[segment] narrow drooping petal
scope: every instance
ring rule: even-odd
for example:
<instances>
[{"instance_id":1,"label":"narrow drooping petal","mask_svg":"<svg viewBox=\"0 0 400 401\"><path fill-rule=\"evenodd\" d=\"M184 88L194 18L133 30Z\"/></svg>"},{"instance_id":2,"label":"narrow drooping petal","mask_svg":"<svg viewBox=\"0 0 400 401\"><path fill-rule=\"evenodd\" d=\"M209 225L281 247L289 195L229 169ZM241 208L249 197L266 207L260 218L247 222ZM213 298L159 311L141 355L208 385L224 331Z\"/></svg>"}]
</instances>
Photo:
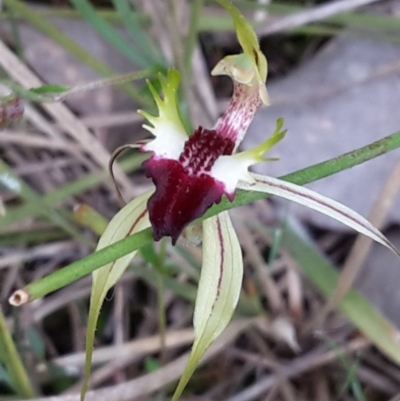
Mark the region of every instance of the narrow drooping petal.
<instances>
[{"instance_id":1,"label":"narrow drooping petal","mask_svg":"<svg viewBox=\"0 0 400 401\"><path fill-rule=\"evenodd\" d=\"M89 377L95 333L99 314L106 295L109 289L115 285L125 271L137 251L135 251L127 255L94 271L92 275L93 280L91 292L90 305L86 337L86 352L84 384L81 391L81 399L83 399L87 390L87 385ZM130 202L113 217L99 241L96 250L99 250L105 247L144 229L150 226L146 204L153 191L149 191Z\"/></svg>"},{"instance_id":2,"label":"narrow drooping petal","mask_svg":"<svg viewBox=\"0 0 400 401\"><path fill-rule=\"evenodd\" d=\"M210 174L212 167L217 159L222 155L231 154L234 144L230 139L220 137L215 131L199 128L185 143L183 151L178 160L162 158L155 156L146 161L143 165L148 177L152 178L156 188L155 192L148 202L148 208L153 231L154 240L158 240L164 236L170 236L174 244L185 226L197 218L203 215L205 211L215 203L220 202L222 195L226 193L224 184L214 179Z\"/></svg>"},{"instance_id":3,"label":"narrow drooping petal","mask_svg":"<svg viewBox=\"0 0 400 401\"><path fill-rule=\"evenodd\" d=\"M278 196L298 203L320 212L341 222L346 225L380 243L387 247L400 257L400 253L388 239L366 219L351 209L333 200L308 189L285 181L270 177L256 174L252 174L254 180L254 184L250 184L242 182L238 184L238 188L247 190L263 192Z\"/></svg>"},{"instance_id":4,"label":"narrow drooping petal","mask_svg":"<svg viewBox=\"0 0 400 401\"><path fill-rule=\"evenodd\" d=\"M231 221L227 212L223 212L203 222L203 259L200 279L195 306L194 317L195 341L186 367L172 400L177 400L181 394L194 371L200 359L211 344L222 332L230 321L239 299L242 284L243 272L243 258L239 242Z\"/></svg>"}]
</instances>

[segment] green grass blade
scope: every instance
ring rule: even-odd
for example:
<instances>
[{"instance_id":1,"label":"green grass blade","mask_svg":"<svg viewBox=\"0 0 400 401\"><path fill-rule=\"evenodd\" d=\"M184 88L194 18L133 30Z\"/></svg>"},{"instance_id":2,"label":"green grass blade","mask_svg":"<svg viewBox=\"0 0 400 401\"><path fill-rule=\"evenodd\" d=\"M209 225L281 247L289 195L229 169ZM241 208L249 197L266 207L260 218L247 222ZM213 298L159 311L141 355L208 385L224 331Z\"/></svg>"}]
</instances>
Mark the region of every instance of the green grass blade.
<instances>
[{"instance_id":1,"label":"green grass blade","mask_svg":"<svg viewBox=\"0 0 400 401\"><path fill-rule=\"evenodd\" d=\"M143 30L141 26L139 21L138 14L133 12L129 5L127 0L112 0L113 5L118 15L123 23L130 33L137 46L141 51L144 56L153 64L165 64L161 56L156 50L153 44Z\"/></svg>"},{"instance_id":2,"label":"green grass blade","mask_svg":"<svg viewBox=\"0 0 400 401\"><path fill-rule=\"evenodd\" d=\"M29 230L1 233L0 236L0 247L10 246L27 245L25 244L33 245L46 243L54 241L68 238L69 236L65 231L58 228L49 228L45 230Z\"/></svg>"},{"instance_id":3,"label":"green grass blade","mask_svg":"<svg viewBox=\"0 0 400 401\"><path fill-rule=\"evenodd\" d=\"M111 44L122 54L124 55L134 63L144 68L148 68L150 65L149 61L138 51L133 48L110 24L97 13L95 8L86 0L69 0L73 5L81 14L93 27L93 28Z\"/></svg>"},{"instance_id":4,"label":"green grass blade","mask_svg":"<svg viewBox=\"0 0 400 401\"><path fill-rule=\"evenodd\" d=\"M35 395L27 374L7 326L1 307L0 308L0 361L6 368L8 375L13 386L18 395L23 398L34 398Z\"/></svg>"}]
</instances>

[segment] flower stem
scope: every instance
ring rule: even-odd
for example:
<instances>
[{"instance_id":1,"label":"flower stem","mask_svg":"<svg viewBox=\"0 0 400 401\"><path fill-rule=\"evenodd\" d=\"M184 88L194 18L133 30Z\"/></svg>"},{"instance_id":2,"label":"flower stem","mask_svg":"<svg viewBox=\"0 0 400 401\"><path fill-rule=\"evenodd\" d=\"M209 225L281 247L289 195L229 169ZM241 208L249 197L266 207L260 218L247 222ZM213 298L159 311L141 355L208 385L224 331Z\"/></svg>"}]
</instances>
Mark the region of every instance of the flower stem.
<instances>
[{"instance_id":1,"label":"flower stem","mask_svg":"<svg viewBox=\"0 0 400 401\"><path fill-rule=\"evenodd\" d=\"M10 303L17 306L29 301L36 299L65 286L85 276L104 265L121 257L153 241L151 229L147 229L111 245L43 278L28 285L24 289L16 291L10 299ZM366 146L340 156L281 177L281 179L300 185L309 183L350 168L400 147L400 131ZM258 192L238 191L234 201L230 202L225 199L219 204L211 208L200 220L206 219L223 211L259 200L268 196L268 194Z\"/></svg>"},{"instance_id":2,"label":"flower stem","mask_svg":"<svg viewBox=\"0 0 400 401\"><path fill-rule=\"evenodd\" d=\"M146 229L132 236L128 237L71 264L64 268L28 285L21 290L16 291L10 298L10 303L17 306L29 301L42 297L51 292L64 287L69 284L78 280L91 273L95 270L135 250L140 248L153 240L151 229Z\"/></svg>"}]
</instances>

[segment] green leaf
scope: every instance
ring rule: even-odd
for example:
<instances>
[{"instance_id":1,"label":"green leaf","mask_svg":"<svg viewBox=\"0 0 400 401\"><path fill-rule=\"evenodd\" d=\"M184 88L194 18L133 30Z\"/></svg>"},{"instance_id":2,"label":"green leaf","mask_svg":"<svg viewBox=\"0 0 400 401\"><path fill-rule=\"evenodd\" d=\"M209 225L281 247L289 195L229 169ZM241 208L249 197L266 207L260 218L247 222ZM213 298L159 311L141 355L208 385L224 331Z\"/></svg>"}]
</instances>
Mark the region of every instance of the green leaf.
<instances>
[{"instance_id":1,"label":"green leaf","mask_svg":"<svg viewBox=\"0 0 400 401\"><path fill-rule=\"evenodd\" d=\"M65 92L69 90L69 88L65 86L52 84L48 84L50 85L44 85L40 87L31 89L29 91L34 93L37 94L43 94L56 93L60 93Z\"/></svg>"}]
</instances>

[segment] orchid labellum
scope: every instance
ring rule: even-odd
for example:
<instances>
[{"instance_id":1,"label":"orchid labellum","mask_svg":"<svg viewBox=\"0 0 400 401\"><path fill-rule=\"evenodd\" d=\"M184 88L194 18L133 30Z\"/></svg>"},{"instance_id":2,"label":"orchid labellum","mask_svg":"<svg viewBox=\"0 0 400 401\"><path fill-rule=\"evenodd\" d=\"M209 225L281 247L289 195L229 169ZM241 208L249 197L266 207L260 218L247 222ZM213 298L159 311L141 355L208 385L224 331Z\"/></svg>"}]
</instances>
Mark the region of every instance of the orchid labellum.
<instances>
[{"instance_id":1,"label":"orchid labellum","mask_svg":"<svg viewBox=\"0 0 400 401\"><path fill-rule=\"evenodd\" d=\"M155 188L130 202L113 218L99 242L99 249L145 228L152 226L155 242L166 236L175 244L185 227L201 216L224 196L233 201L237 189L264 192L300 203L336 219L398 253L389 241L363 217L346 207L312 191L272 177L253 174L248 171L251 165L268 160L263 157L269 149L284 137L283 120L278 120L275 132L257 147L241 152L237 150L258 108L269 105L269 99L265 84L267 76L267 60L260 50L257 38L252 28L236 8L227 0L217 0L231 15L243 53L226 57L218 63L212 71L212 75L227 75L233 80L234 90L230 105L212 128L197 127L190 135L186 132L179 113L177 98L180 76L178 70L170 69L166 78L160 77L163 96L159 95L153 86L148 84L158 108L157 117L140 110L148 122L144 127L155 137L148 142L136 144L140 151L150 153L150 158L143 164L147 177L152 179ZM178 399L204 352L229 323L239 298L243 274L243 264L240 244L227 212L223 212L202 222L203 261L194 314L195 340L189 360L173 399ZM101 304L107 292L120 278L135 253L128 255L94 272L90 316L91 328L88 332L87 364L90 364L95 325Z\"/></svg>"}]
</instances>

